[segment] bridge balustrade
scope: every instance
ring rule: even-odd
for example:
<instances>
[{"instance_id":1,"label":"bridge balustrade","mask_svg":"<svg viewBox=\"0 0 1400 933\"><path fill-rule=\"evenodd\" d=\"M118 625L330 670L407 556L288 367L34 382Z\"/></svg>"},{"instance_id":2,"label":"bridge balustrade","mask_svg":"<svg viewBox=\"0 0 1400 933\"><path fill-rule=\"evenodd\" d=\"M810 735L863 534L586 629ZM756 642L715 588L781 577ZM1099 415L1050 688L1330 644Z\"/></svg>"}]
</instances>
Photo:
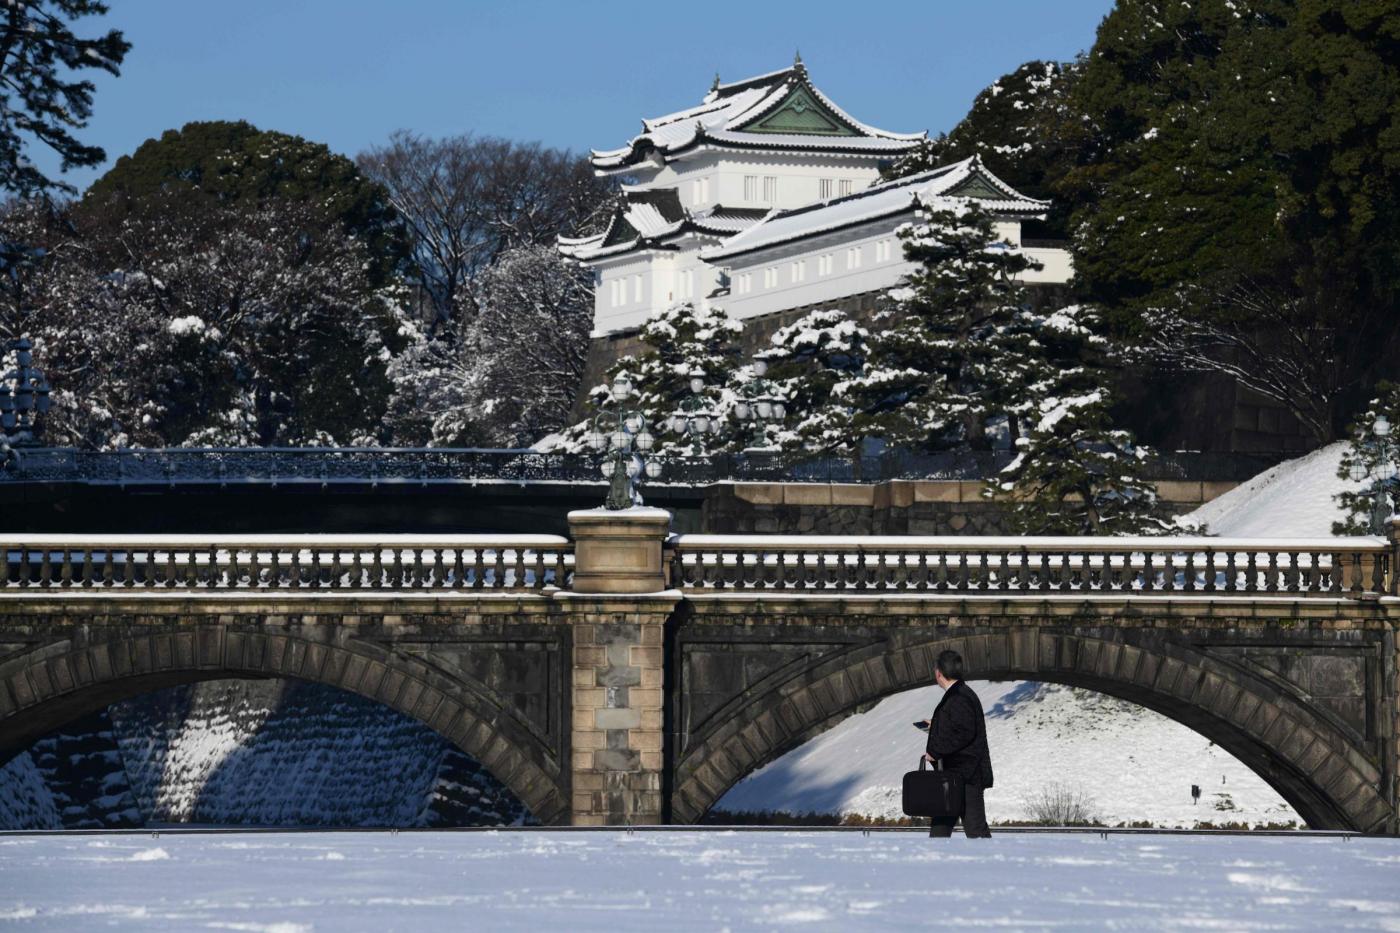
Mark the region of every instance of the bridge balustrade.
<instances>
[{"instance_id":1,"label":"bridge balustrade","mask_svg":"<svg viewBox=\"0 0 1400 933\"><path fill-rule=\"evenodd\" d=\"M526 591L568 587L574 567L573 545L567 538L551 535L302 535L8 535L0 538L0 591L31 588L66 590L115 589L178 590L190 592L271 591L284 590L442 591L465 590Z\"/></svg>"},{"instance_id":2,"label":"bridge balustrade","mask_svg":"<svg viewBox=\"0 0 1400 933\"><path fill-rule=\"evenodd\" d=\"M986 595L1057 594L1133 596L1164 595L1340 597L1373 598L1392 591L1389 542L1381 537L1306 539L1255 539L1199 537L964 537L679 535L667 542L670 584L683 591Z\"/></svg>"}]
</instances>

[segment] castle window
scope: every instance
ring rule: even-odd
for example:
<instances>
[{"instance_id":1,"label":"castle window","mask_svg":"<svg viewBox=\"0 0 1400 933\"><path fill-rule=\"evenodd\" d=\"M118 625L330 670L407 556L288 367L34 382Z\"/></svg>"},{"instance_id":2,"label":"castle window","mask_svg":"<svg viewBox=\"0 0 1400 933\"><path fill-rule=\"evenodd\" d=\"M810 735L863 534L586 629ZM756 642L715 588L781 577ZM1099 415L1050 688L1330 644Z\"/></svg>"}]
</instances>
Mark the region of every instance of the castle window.
<instances>
[{"instance_id":1,"label":"castle window","mask_svg":"<svg viewBox=\"0 0 1400 933\"><path fill-rule=\"evenodd\" d=\"M849 179L842 179L840 182L840 195L844 197L852 194L853 186L853 181Z\"/></svg>"},{"instance_id":2,"label":"castle window","mask_svg":"<svg viewBox=\"0 0 1400 933\"><path fill-rule=\"evenodd\" d=\"M639 273L633 276L633 301L641 301L642 297L642 277Z\"/></svg>"},{"instance_id":3,"label":"castle window","mask_svg":"<svg viewBox=\"0 0 1400 933\"><path fill-rule=\"evenodd\" d=\"M775 176L764 176L763 181L763 195L764 201L770 204L774 204L777 200L778 194L778 178Z\"/></svg>"},{"instance_id":4,"label":"castle window","mask_svg":"<svg viewBox=\"0 0 1400 933\"><path fill-rule=\"evenodd\" d=\"M743 197L746 202L753 202L758 200L759 182L758 176L750 175L745 175L743 181Z\"/></svg>"},{"instance_id":5,"label":"castle window","mask_svg":"<svg viewBox=\"0 0 1400 933\"><path fill-rule=\"evenodd\" d=\"M819 180L819 199L824 200L828 200L833 196L834 186L834 179L823 178Z\"/></svg>"}]
</instances>

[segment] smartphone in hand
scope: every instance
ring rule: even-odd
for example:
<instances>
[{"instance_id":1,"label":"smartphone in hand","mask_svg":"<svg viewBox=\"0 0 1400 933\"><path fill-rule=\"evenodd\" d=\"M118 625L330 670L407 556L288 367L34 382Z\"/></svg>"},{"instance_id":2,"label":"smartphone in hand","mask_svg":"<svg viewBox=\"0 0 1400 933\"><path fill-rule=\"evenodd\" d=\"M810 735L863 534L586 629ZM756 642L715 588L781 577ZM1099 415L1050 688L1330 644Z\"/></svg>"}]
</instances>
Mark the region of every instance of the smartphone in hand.
<instances>
[{"instance_id":1,"label":"smartphone in hand","mask_svg":"<svg viewBox=\"0 0 1400 933\"><path fill-rule=\"evenodd\" d=\"M914 727L922 731L927 731L930 727L930 723L927 719L922 721L913 722Z\"/></svg>"}]
</instances>

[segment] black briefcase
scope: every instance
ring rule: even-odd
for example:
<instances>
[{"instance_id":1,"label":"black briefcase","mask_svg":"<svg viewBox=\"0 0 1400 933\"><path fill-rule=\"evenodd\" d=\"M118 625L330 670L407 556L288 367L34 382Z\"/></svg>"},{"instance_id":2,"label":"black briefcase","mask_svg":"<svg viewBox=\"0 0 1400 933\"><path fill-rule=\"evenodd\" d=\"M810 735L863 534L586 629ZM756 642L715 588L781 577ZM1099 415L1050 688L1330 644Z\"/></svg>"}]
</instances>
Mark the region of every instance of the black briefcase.
<instances>
[{"instance_id":1,"label":"black briefcase","mask_svg":"<svg viewBox=\"0 0 1400 933\"><path fill-rule=\"evenodd\" d=\"M958 774L941 769L941 761L938 770L926 770L926 760L921 758L918 770L904 774L902 798L903 810L907 816L940 818L957 817L962 813L964 800L964 779Z\"/></svg>"}]
</instances>

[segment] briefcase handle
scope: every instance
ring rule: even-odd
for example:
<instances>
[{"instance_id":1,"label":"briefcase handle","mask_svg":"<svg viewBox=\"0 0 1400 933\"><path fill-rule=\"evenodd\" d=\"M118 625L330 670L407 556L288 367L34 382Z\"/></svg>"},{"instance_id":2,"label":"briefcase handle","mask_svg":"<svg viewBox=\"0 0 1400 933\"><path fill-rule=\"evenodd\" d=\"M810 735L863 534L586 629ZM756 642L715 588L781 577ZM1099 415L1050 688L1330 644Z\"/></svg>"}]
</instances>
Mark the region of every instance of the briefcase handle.
<instances>
[{"instance_id":1,"label":"briefcase handle","mask_svg":"<svg viewBox=\"0 0 1400 933\"><path fill-rule=\"evenodd\" d=\"M921 756L919 760L919 771L926 771L927 759ZM940 771L944 770L942 761L940 758L936 763L934 770L936 771Z\"/></svg>"}]
</instances>

